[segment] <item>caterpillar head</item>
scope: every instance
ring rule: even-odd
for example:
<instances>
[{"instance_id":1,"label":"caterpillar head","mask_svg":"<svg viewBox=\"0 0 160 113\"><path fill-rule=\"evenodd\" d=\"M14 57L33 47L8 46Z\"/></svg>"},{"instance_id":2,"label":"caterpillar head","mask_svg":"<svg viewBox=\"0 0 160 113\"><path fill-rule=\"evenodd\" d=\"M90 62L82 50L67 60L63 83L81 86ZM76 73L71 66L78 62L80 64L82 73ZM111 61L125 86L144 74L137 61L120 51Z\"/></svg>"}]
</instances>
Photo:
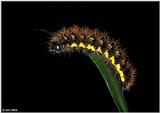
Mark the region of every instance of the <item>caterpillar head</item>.
<instances>
[{"instance_id":1,"label":"caterpillar head","mask_svg":"<svg viewBox=\"0 0 160 113\"><path fill-rule=\"evenodd\" d=\"M49 51L53 53L60 53L60 52L62 48L61 44L60 43L60 38L58 37L52 37L49 44Z\"/></svg>"}]
</instances>

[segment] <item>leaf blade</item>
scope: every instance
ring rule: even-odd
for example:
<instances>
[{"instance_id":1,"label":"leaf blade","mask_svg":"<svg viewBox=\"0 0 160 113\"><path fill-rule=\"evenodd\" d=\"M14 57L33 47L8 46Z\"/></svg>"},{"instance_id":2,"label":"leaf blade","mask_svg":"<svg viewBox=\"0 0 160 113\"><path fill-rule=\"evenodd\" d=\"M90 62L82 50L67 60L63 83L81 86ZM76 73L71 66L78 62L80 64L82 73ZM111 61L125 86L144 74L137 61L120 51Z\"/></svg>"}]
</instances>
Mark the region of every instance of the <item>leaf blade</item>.
<instances>
[{"instance_id":1,"label":"leaf blade","mask_svg":"<svg viewBox=\"0 0 160 113\"><path fill-rule=\"evenodd\" d=\"M95 64L99 70L106 83L110 93L117 107L120 112L126 112L128 111L128 107L126 101L126 100L122 91L120 87L116 78L116 75L115 74L110 68L103 60L101 56L97 54L92 54L88 56L90 57L90 58Z\"/></svg>"}]
</instances>

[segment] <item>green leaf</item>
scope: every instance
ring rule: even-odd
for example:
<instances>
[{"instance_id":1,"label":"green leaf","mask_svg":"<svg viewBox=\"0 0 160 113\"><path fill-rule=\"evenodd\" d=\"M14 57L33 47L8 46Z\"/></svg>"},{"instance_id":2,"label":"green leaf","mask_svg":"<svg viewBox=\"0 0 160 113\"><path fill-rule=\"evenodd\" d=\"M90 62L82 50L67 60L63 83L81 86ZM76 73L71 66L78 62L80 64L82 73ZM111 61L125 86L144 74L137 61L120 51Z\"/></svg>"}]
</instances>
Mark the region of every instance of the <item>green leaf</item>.
<instances>
[{"instance_id":1,"label":"green leaf","mask_svg":"<svg viewBox=\"0 0 160 113\"><path fill-rule=\"evenodd\" d=\"M128 107L126 101L126 100L122 91L122 88L121 90L119 83L118 85L118 80L116 78L115 72L112 70L111 69L104 61L100 55L96 54L92 54L88 56L91 58L91 59L95 64L101 73L101 74L103 77L108 87L110 93L117 107L120 112L126 112L128 111Z\"/></svg>"}]
</instances>

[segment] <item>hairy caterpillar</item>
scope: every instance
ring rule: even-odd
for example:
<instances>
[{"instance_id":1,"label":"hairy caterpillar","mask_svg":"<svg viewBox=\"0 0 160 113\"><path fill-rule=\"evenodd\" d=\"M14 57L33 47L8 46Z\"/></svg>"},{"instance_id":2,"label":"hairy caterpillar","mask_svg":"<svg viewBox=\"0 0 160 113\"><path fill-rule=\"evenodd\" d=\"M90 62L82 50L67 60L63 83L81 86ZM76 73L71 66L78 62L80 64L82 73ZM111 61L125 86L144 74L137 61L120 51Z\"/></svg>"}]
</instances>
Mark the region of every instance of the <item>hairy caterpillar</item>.
<instances>
[{"instance_id":1,"label":"hairy caterpillar","mask_svg":"<svg viewBox=\"0 0 160 113\"><path fill-rule=\"evenodd\" d=\"M85 54L94 54L96 53L101 55L106 63L116 72L116 78L118 79L121 86L123 90L130 90L130 89L134 84L136 75L136 71L135 67L131 64L128 58L128 56L125 50L126 49L122 49L120 44L118 40L115 40L109 36L106 32L101 32L97 29L90 29L87 27L79 27L75 25L72 26L67 28L65 27L64 27L58 31L53 33L50 39L49 46L49 51L55 54L63 53L64 52L79 51Z\"/></svg>"}]
</instances>

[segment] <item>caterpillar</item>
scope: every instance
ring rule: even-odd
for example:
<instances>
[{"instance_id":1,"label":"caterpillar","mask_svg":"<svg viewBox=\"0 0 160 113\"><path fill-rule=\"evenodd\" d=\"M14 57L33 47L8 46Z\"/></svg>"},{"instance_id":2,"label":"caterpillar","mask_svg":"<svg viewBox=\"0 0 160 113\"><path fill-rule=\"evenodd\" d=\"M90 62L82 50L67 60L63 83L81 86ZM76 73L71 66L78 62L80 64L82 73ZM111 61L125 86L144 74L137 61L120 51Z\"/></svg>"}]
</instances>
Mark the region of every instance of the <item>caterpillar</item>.
<instances>
[{"instance_id":1,"label":"caterpillar","mask_svg":"<svg viewBox=\"0 0 160 113\"><path fill-rule=\"evenodd\" d=\"M122 89L123 90L127 90L129 91L131 87L135 84L135 80L137 72L135 67L134 66L130 61L126 51L126 49L122 49L122 47L120 44L119 40L115 40L109 36L107 32L102 32L98 29L91 29L88 27L80 27L76 25L74 25L70 27L62 27L59 31L53 32L50 38L48 46L49 47L49 51L54 54L58 54L68 52L80 51L82 53L86 55L91 54L97 54L101 55L104 60L111 68L116 74L116 78L117 78Z\"/></svg>"}]
</instances>

